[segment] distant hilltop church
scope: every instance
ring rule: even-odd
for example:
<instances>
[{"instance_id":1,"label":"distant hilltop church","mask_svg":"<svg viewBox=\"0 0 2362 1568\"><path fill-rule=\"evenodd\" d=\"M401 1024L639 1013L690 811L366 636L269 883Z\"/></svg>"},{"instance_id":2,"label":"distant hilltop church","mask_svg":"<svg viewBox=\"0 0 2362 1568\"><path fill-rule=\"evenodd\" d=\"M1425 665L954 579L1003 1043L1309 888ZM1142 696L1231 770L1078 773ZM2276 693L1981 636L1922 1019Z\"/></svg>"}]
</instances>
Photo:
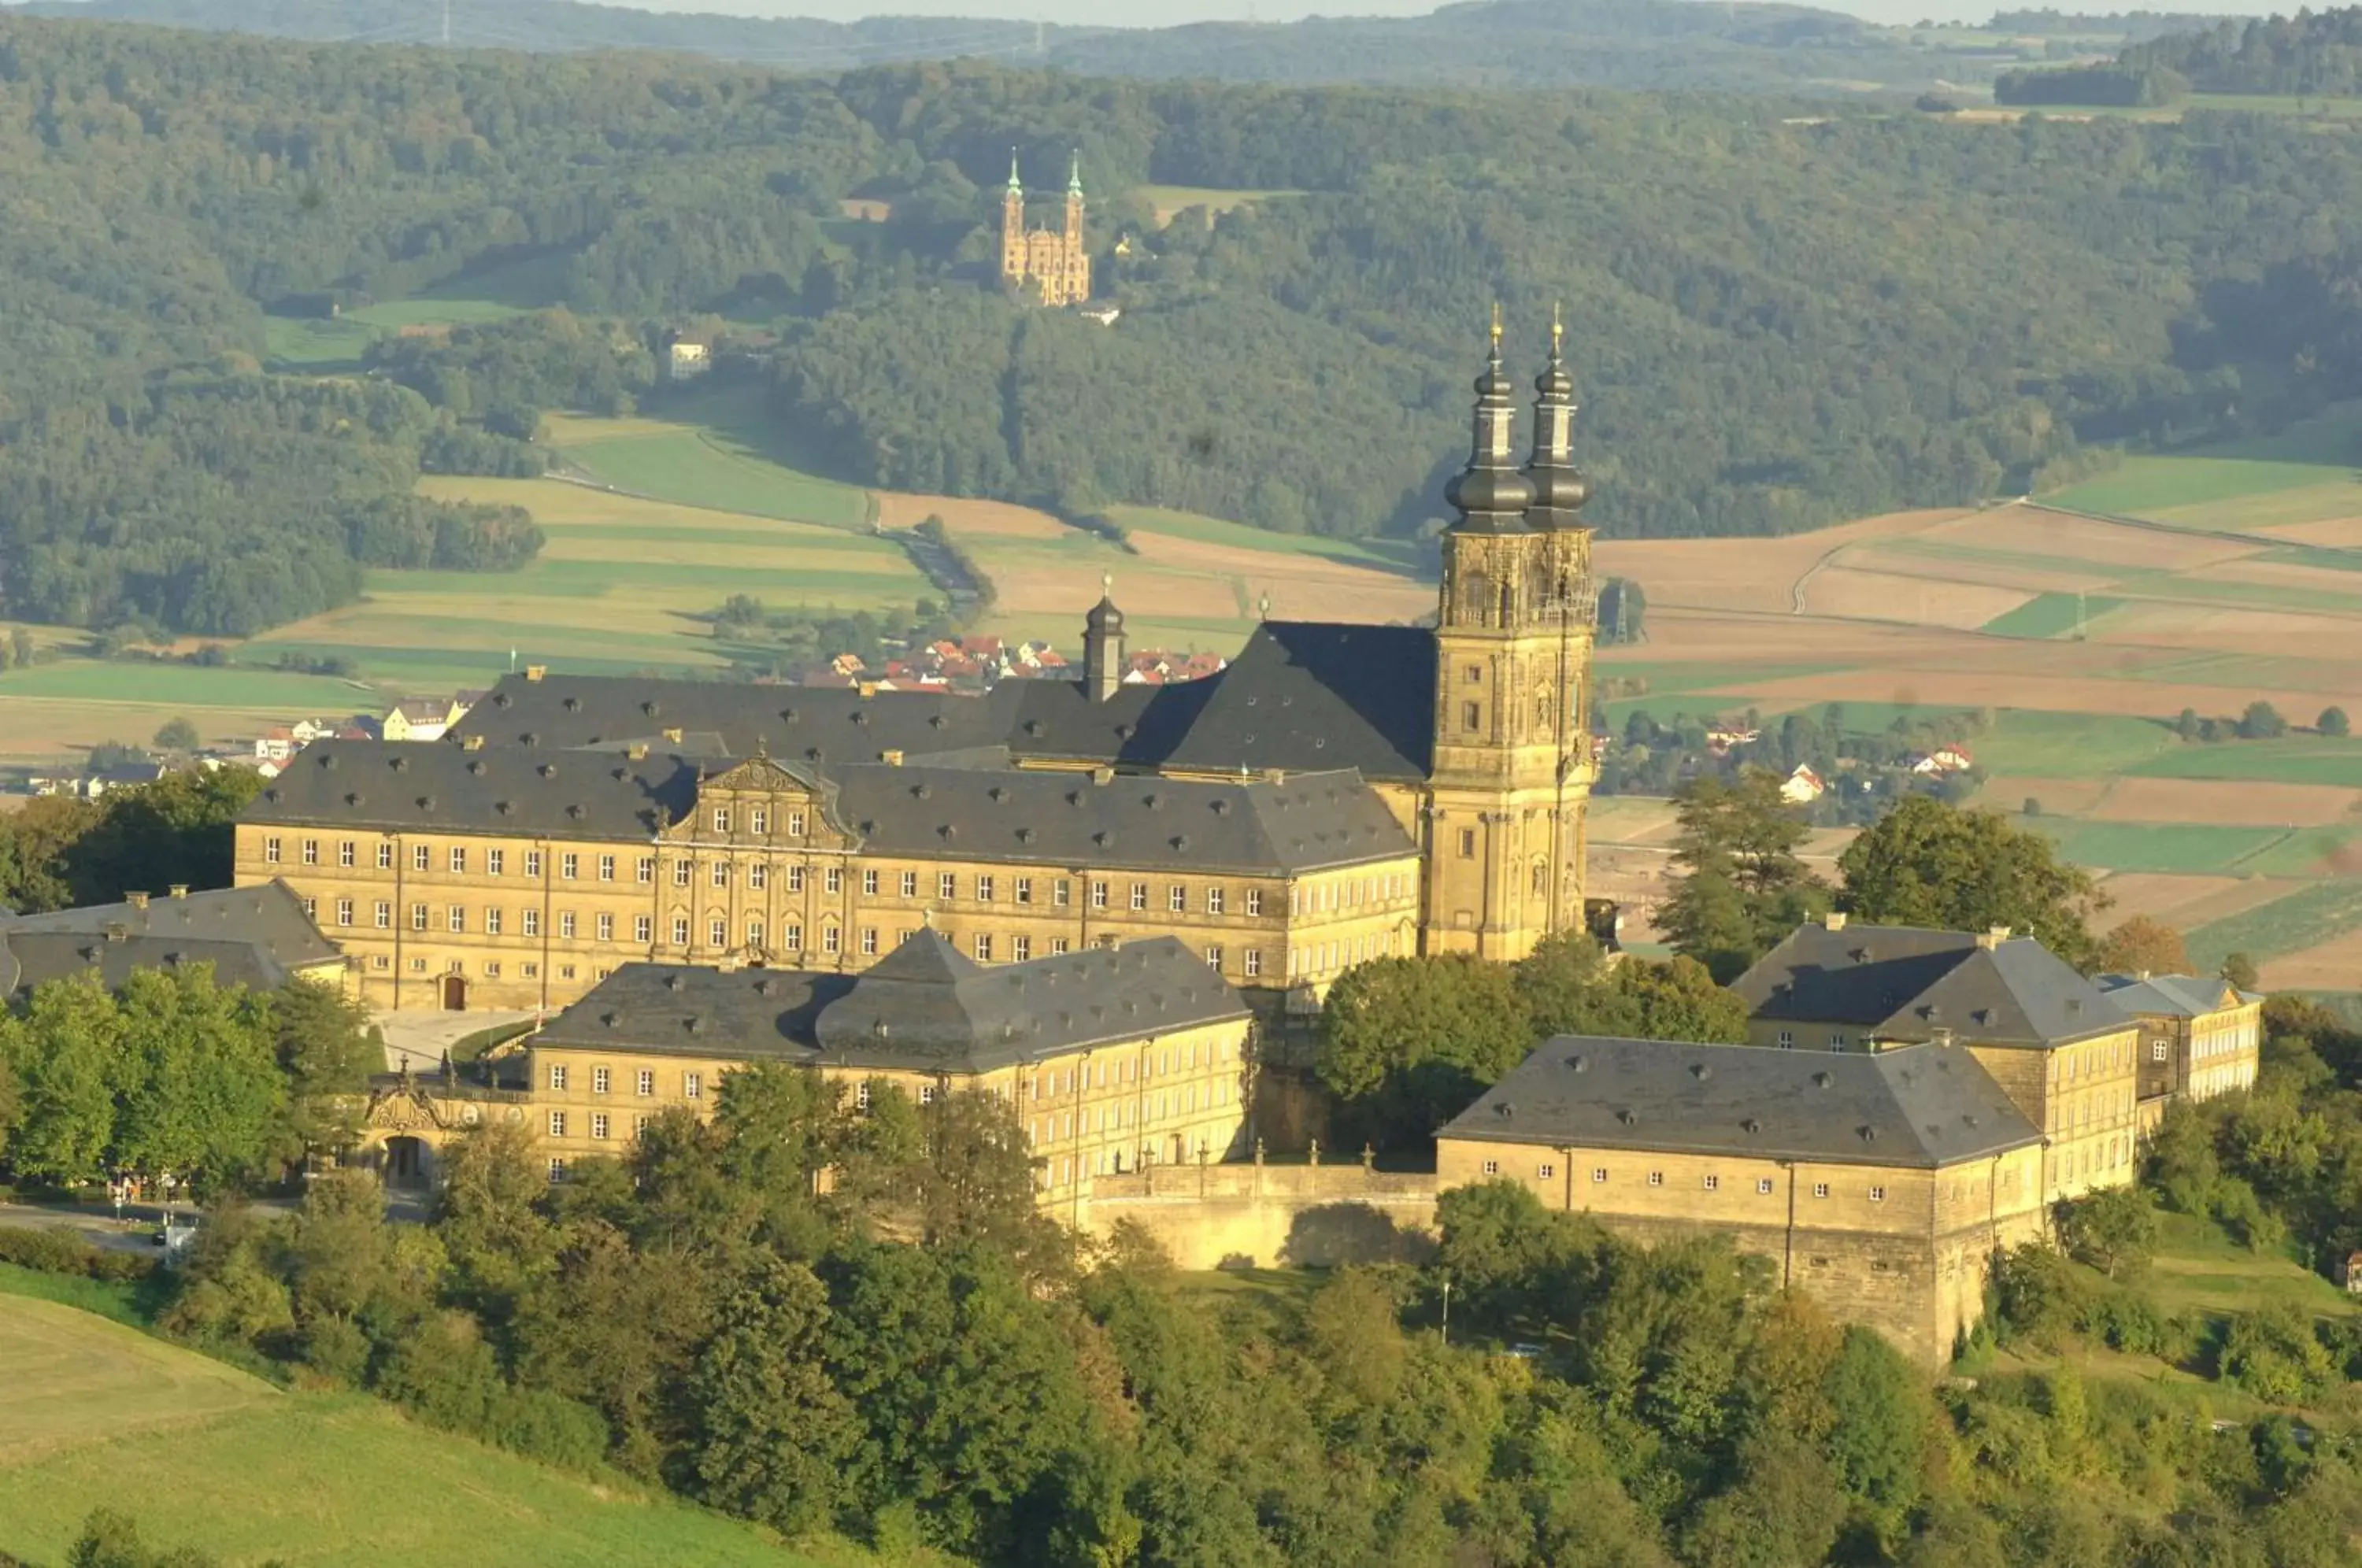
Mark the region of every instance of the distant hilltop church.
<instances>
[{"instance_id":1,"label":"distant hilltop church","mask_svg":"<svg viewBox=\"0 0 2362 1568\"><path fill-rule=\"evenodd\" d=\"M1042 303L1054 307L1085 304L1091 294L1091 262L1085 237L1086 200L1081 184L1078 150L1071 166L1062 228L1026 228L1025 195L1015 152L1004 202L1001 276L1005 284L1037 292Z\"/></svg>"}]
</instances>

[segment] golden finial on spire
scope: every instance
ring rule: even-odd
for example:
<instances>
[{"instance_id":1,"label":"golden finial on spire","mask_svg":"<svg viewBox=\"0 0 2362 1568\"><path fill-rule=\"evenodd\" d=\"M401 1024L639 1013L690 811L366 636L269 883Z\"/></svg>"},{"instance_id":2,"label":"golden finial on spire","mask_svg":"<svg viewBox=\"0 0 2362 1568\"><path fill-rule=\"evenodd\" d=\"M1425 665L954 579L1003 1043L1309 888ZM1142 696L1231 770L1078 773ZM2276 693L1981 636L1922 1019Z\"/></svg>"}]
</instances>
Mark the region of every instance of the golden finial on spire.
<instances>
[{"instance_id":1,"label":"golden finial on spire","mask_svg":"<svg viewBox=\"0 0 2362 1568\"><path fill-rule=\"evenodd\" d=\"M1501 305L1496 298L1492 306L1490 331L1490 341L1493 351L1497 356L1503 337L1503 317Z\"/></svg>"},{"instance_id":2,"label":"golden finial on spire","mask_svg":"<svg viewBox=\"0 0 2362 1568\"><path fill-rule=\"evenodd\" d=\"M1562 304L1554 301L1551 331L1551 356L1554 362L1562 358L1564 331Z\"/></svg>"},{"instance_id":3,"label":"golden finial on spire","mask_svg":"<svg viewBox=\"0 0 2362 1568\"><path fill-rule=\"evenodd\" d=\"M1110 596L1112 586L1112 571L1102 571L1102 582L1103 597Z\"/></svg>"}]
</instances>

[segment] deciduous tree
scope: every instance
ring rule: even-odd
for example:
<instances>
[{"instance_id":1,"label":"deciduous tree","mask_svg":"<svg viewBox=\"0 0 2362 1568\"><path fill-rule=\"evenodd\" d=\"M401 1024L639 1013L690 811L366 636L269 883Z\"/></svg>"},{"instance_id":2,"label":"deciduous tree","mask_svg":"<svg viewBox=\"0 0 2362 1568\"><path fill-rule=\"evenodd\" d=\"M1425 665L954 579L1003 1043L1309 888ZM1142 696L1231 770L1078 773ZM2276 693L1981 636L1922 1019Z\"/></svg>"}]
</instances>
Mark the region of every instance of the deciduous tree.
<instances>
[{"instance_id":1,"label":"deciduous tree","mask_svg":"<svg viewBox=\"0 0 2362 1568\"><path fill-rule=\"evenodd\" d=\"M1828 890L1811 875L1795 853L1809 830L1801 812L1781 799L1781 779L1768 770L1749 768L1729 783L1716 775L1704 775L1683 786L1676 797L1680 829L1672 852L1679 875L1673 894L1660 911L1657 922L1679 952L1704 964L1718 980L1735 977L1803 920L1815 918L1827 907Z\"/></svg>"},{"instance_id":2,"label":"deciduous tree","mask_svg":"<svg viewBox=\"0 0 2362 1568\"><path fill-rule=\"evenodd\" d=\"M1849 845L1838 861L1845 880L1838 905L1863 922L1979 932L1999 925L2033 937L2078 969L2091 970L2099 954L2084 921L2105 902L2087 871L2061 861L2051 840L2036 832L2016 829L1996 812L1951 807L1931 797L1914 794Z\"/></svg>"},{"instance_id":3,"label":"deciduous tree","mask_svg":"<svg viewBox=\"0 0 2362 1568\"><path fill-rule=\"evenodd\" d=\"M2146 914L2136 914L2111 929L2100 942L2096 964L2103 972L2134 975L2184 975L2191 972L2191 964L2181 933Z\"/></svg>"}]
</instances>

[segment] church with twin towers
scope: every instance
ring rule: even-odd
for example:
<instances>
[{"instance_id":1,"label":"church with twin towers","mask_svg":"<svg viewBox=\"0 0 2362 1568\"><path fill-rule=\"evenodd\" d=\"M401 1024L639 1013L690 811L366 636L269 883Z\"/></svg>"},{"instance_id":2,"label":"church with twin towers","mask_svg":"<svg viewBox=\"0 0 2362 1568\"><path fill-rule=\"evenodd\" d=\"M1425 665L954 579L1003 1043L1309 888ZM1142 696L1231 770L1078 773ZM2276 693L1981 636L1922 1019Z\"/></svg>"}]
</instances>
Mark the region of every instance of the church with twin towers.
<instances>
[{"instance_id":1,"label":"church with twin towers","mask_svg":"<svg viewBox=\"0 0 2362 1568\"><path fill-rule=\"evenodd\" d=\"M285 881L344 954L351 989L375 1006L398 1009L562 1008L634 961L857 973L927 926L973 961L991 966L1172 936L1271 1012L1308 1012L1352 964L1388 955L1457 953L1513 961L1553 932L1583 929L1595 583L1573 438L1575 403L1557 327L1529 402L1504 370L1496 313L1464 468L1451 481L1433 626L1265 621L1220 675L1161 687L1126 684L1124 613L1107 596L1087 612L1080 679L1009 679L980 697L933 690L833 690L526 671L506 677L440 742L318 740L297 756L242 816L235 831L238 884Z\"/></svg>"}]
</instances>

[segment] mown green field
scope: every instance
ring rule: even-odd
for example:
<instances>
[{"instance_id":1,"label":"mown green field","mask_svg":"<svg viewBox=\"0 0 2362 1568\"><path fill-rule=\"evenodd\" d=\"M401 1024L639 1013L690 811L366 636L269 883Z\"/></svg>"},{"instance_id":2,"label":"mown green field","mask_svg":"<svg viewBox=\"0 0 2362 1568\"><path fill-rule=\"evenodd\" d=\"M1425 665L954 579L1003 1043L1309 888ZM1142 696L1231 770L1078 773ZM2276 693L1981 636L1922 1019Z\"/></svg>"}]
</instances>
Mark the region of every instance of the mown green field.
<instances>
[{"instance_id":1,"label":"mown green field","mask_svg":"<svg viewBox=\"0 0 2362 1568\"><path fill-rule=\"evenodd\" d=\"M344 679L247 668L82 659L40 664L0 673L0 698L37 698L149 704L183 704L191 708L283 708L294 714L350 711L371 701L369 692Z\"/></svg>"},{"instance_id":2,"label":"mown green field","mask_svg":"<svg viewBox=\"0 0 2362 1568\"><path fill-rule=\"evenodd\" d=\"M557 304L565 298L564 275L571 258L560 251L479 268L411 297L357 307L331 319L270 316L266 321L266 348L270 359L296 370L328 370L356 365L371 342L405 327L460 325L494 320Z\"/></svg>"},{"instance_id":3,"label":"mown green field","mask_svg":"<svg viewBox=\"0 0 2362 1568\"><path fill-rule=\"evenodd\" d=\"M2043 591L2025 603L1986 623L1981 629L1993 635L2036 639L2050 639L2065 636L2085 626L2103 613L2118 607L2123 602L2114 598Z\"/></svg>"},{"instance_id":4,"label":"mown green field","mask_svg":"<svg viewBox=\"0 0 2362 1568\"><path fill-rule=\"evenodd\" d=\"M1992 731L1974 741L1976 759L1990 772L2066 778L2094 778L2137 770L2168 747L2180 745L2170 728L2159 723L2136 717L2003 710Z\"/></svg>"},{"instance_id":5,"label":"mown green field","mask_svg":"<svg viewBox=\"0 0 2362 1568\"><path fill-rule=\"evenodd\" d=\"M2127 822L2081 822L2043 816L2032 822L2053 839L2063 855L2079 864L2121 871L2202 874L2224 873L2290 836L2285 829Z\"/></svg>"},{"instance_id":6,"label":"mown green field","mask_svg":"<svg viewBox=\"0 0 2362 1568\"><path fill-rule=\"evenodd\" d=\"M391 1406L360 1395L285 1393L226 1365L85 1311L0 1293L0 1551L42 1563L62 1562L83 1518L101 1505L133 1515L151 1543L198 1546L233 1562L273 1557L296 1567L370 1562L505 1565L702 1564L811 1568L874 1561L843 1547L817 1556L776 1546L747 1527L677 1504L635 1495L630 1486L564 1474L408 1421Z\"/></svg>"},{"instance_id":7,"label":"mown green field","mask_svg":"<svg viewBox=\"0 0 2362 1568\"><path fill-rule=\"evenodd\" d=\"M601 483L682 505L851 530L866 527L875 513L863 490L799 469L792 445L768 426L758 399L724 394L676 394L665 400L661 415L621 420L557 415L546 420L542 442L562 453L568 463Z\"/></svg>"},{"instance_id":8,"label":"mown green field","mask_svg":"<svg viewBox=\"0 0 2362 1568\"><path fill-rule=\"evenodd\" d=\"M2186 745L2171 740L2171 733L2156 725L2171 742L2140 763L2119 770L2147 777L2200 779L2236 779L2362 788L2362 739L2334 739L2312 734L2294 735L2273 741L2243 741L2204 745Z\"/></svg>"},{"instance_id":9,"label":"mown green field","mask_svg":"<svg viewBox=\"0 0 2362 1568\"><path fill-rule=\"evenodd\" d=\"M2273 436L2202 447L2178 453L2132 456L2109 473L2044 496L2044 502L2074 510L2144 517L2162 513L2175 521L2216 527L2262 526L2268 521L2297 521L2272 511L2272 498L2280 492L2327 486L2352 491L2348 510L2362 510L2362 485L2355 480L2356 439L2362 432L2362 408L2348 403ZM2338 514L2333 499L2324 498L2323 516Z\"/></svg>"},{"instance_id":10,"label":"mown green field","mask_svg":"<svg viewBox=\"0 0 2362 1568\"><path fill-rule=\"evenodd\" d=\"M2302 951L2324 943L2362 923L2362 878L2344 878L2320 882L2260 907L2200 927L2185 935L2189 955L2200 972L2213 972L2230 953L2244 952L2258 959Z\"/></svg>"}]
</instances>

